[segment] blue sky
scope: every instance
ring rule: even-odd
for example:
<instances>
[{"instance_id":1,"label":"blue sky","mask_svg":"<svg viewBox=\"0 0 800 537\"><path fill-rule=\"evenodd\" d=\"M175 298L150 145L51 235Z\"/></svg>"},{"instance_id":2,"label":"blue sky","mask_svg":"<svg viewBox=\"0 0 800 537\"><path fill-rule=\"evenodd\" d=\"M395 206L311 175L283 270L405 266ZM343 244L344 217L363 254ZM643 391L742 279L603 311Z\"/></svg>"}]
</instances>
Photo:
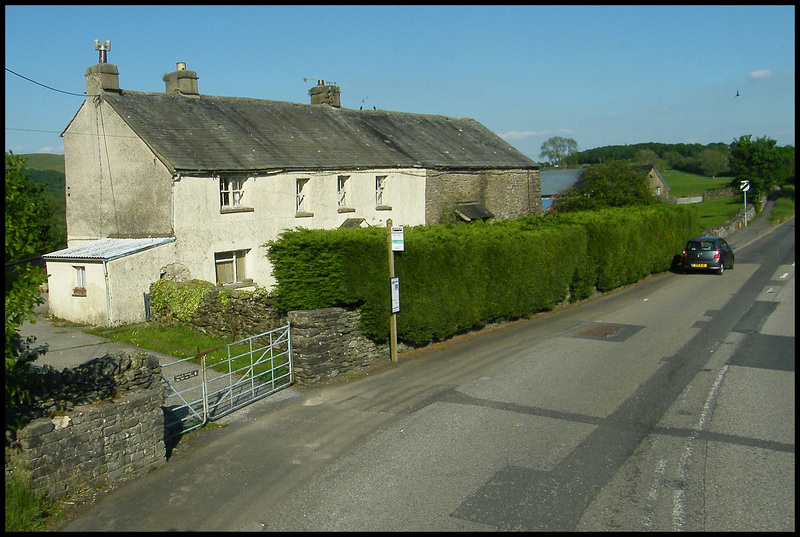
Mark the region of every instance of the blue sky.
<instances>
[{"instance_id":1,"label":"blue sky","mask_svg":"<svg viewBox=\"0 0 800 537\"><path fill-rule=\"evenodd\" d=\"M111 6L100 4L88 6L5 6L5 148L16 153L63 153L62 133L83 102L85 69L99 61L93 40L112 41L107 61L118 66L121 89L163 93L162 77L182 62L198 74L199 93L309 103L308 90L320 79L340 85L342 106L474 118L534 160L539 160L541 144L553 135L573 138L582 150L603 146L651 142L674 143L729 143L744 135L773 138L781 146L795 144L795 6Z\"/></svg>"}]
</instances>

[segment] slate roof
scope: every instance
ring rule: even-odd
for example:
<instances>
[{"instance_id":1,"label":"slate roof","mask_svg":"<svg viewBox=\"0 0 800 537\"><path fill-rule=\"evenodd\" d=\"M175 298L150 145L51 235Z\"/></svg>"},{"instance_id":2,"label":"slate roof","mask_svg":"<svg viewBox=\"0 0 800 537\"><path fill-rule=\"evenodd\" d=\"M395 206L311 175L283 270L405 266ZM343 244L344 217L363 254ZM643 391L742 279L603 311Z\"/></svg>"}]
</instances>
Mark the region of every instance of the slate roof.
<instances>
[{"instance_id":1,"label":"slate roof","mask_svg":"<svg viewBox=\"0 0 800 537\"><path fill-rule=\"evenodd\" d=\"M175 237L163 237L161 238L105 238L92 241L43 255L43 259L52 261L79 260L85 260L110 261L149 249L164 244L175 241Z\"/></svg>"},{"instance_id":2,"label":"slate roof","mask_svg":"<svg viewBox=\"0 0 800 537\"><path fill-rule=\"evenodd\" d=\"M457 204L454 210L461 218L468 222L479 219L486 220L495 216L495 215L479 203Z\"/></svg>"},{"instance_id":3,"label":"slate roof","mask_svg":"<svg viewBox=\"0 0 800 537\"><path fill-rule=\"evenodd\" d=\"M540 171L541 189L542 196L555 196L560 192L574 186L578 181L585 168L577 168L575 169L553 170L546 170Z\"/></svg>"},{"instance_id":4,"label":"slate roof","mask_svg":"<svg viewBox=\"0 0 800 537\"><path fill-rule=\"evenodd\" d=\"M322 105L308 105L276 101L201 95L192 97L123 91L119 93L106 92L103 97L173 172L252 171L303 169L344 169L386 167L419 167L439 169L539 168L537 164L475 120L377 110L353 110Z\"/></svg>"}]
</instances>

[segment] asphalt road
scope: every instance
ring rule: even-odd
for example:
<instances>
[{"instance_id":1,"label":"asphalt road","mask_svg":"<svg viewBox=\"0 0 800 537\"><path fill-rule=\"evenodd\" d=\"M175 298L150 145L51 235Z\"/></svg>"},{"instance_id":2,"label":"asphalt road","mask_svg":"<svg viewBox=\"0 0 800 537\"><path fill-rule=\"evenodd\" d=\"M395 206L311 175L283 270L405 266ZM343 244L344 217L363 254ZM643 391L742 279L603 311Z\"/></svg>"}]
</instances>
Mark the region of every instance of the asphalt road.
<instances>
[{"instance_id":1,"label":"asphalt road","mask_svg":"<svg viewBox=\"0 0 800 537\"><path fill-rule=\"evenodd\" d=\"M773 240L766 252L750 241L759 234L754 221L745 234L728 240L737 247L736 267L722 276L663 274L582 304L400 355L398 363L379 363L362 376L312 388L291 387L218 421L226 426L186 437L165 466L99 495L95 501L76 507L64 531L273 530L403 531L592 530L794 530L794 219L766 234Z\"/></svg>"}]
</instances>

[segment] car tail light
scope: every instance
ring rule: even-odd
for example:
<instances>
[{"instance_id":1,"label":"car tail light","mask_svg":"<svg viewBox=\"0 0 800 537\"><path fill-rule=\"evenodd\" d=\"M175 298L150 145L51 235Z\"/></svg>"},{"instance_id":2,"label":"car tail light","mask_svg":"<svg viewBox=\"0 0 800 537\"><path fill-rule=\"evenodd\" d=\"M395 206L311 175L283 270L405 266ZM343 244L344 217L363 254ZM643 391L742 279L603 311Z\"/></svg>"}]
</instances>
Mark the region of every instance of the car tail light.
<instances>
[{"instance_id":1,"label":"car tail light","mask_svg":"<svg viewBox=\"0 0 800 537\"><path fill-rule=\"evenodd\" d=\"M714 253L714 258L715 260L719 258L720 258L720 251L718 248Z\"/></svg>"},{"instance_id":2,"label":"car tail light","mask_svg":"<svg viewBox=\"0 0 800 537\"><path fill-rule=\"evenodd\" d=\"M682 254L682 258L687 258L688 255L686 250L683 250Z\"/></svg>"}]
</instances>

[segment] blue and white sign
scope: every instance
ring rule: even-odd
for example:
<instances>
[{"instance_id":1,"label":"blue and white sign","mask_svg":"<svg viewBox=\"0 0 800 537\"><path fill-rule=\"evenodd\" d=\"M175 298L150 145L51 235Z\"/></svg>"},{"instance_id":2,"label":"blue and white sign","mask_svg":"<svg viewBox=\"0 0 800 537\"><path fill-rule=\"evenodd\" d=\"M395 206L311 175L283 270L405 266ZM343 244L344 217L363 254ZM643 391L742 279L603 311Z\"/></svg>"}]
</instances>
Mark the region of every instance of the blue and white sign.
<instances>
[{"instance_id":1,"label":"blue and white sign","mask_svg":"<svg viewBox=\"0 0 800 537\"><path fill-rule=\"evenodd\" d=\"M400 309L399 288L399 280L396 276L391 279L391 303L392 314L398 313Z\"/></svg>"},{"instance_id":2,"label":"blue and white sign","mask_svg":"<svg viewBox=\"0 0 800 537\"><path fill-rule=\"evenodd\" d=\"M391 229L391 239L392 251L404 251L404 234L402 226L397 227L393 226Z\"/></svg>"}]
</instances>

